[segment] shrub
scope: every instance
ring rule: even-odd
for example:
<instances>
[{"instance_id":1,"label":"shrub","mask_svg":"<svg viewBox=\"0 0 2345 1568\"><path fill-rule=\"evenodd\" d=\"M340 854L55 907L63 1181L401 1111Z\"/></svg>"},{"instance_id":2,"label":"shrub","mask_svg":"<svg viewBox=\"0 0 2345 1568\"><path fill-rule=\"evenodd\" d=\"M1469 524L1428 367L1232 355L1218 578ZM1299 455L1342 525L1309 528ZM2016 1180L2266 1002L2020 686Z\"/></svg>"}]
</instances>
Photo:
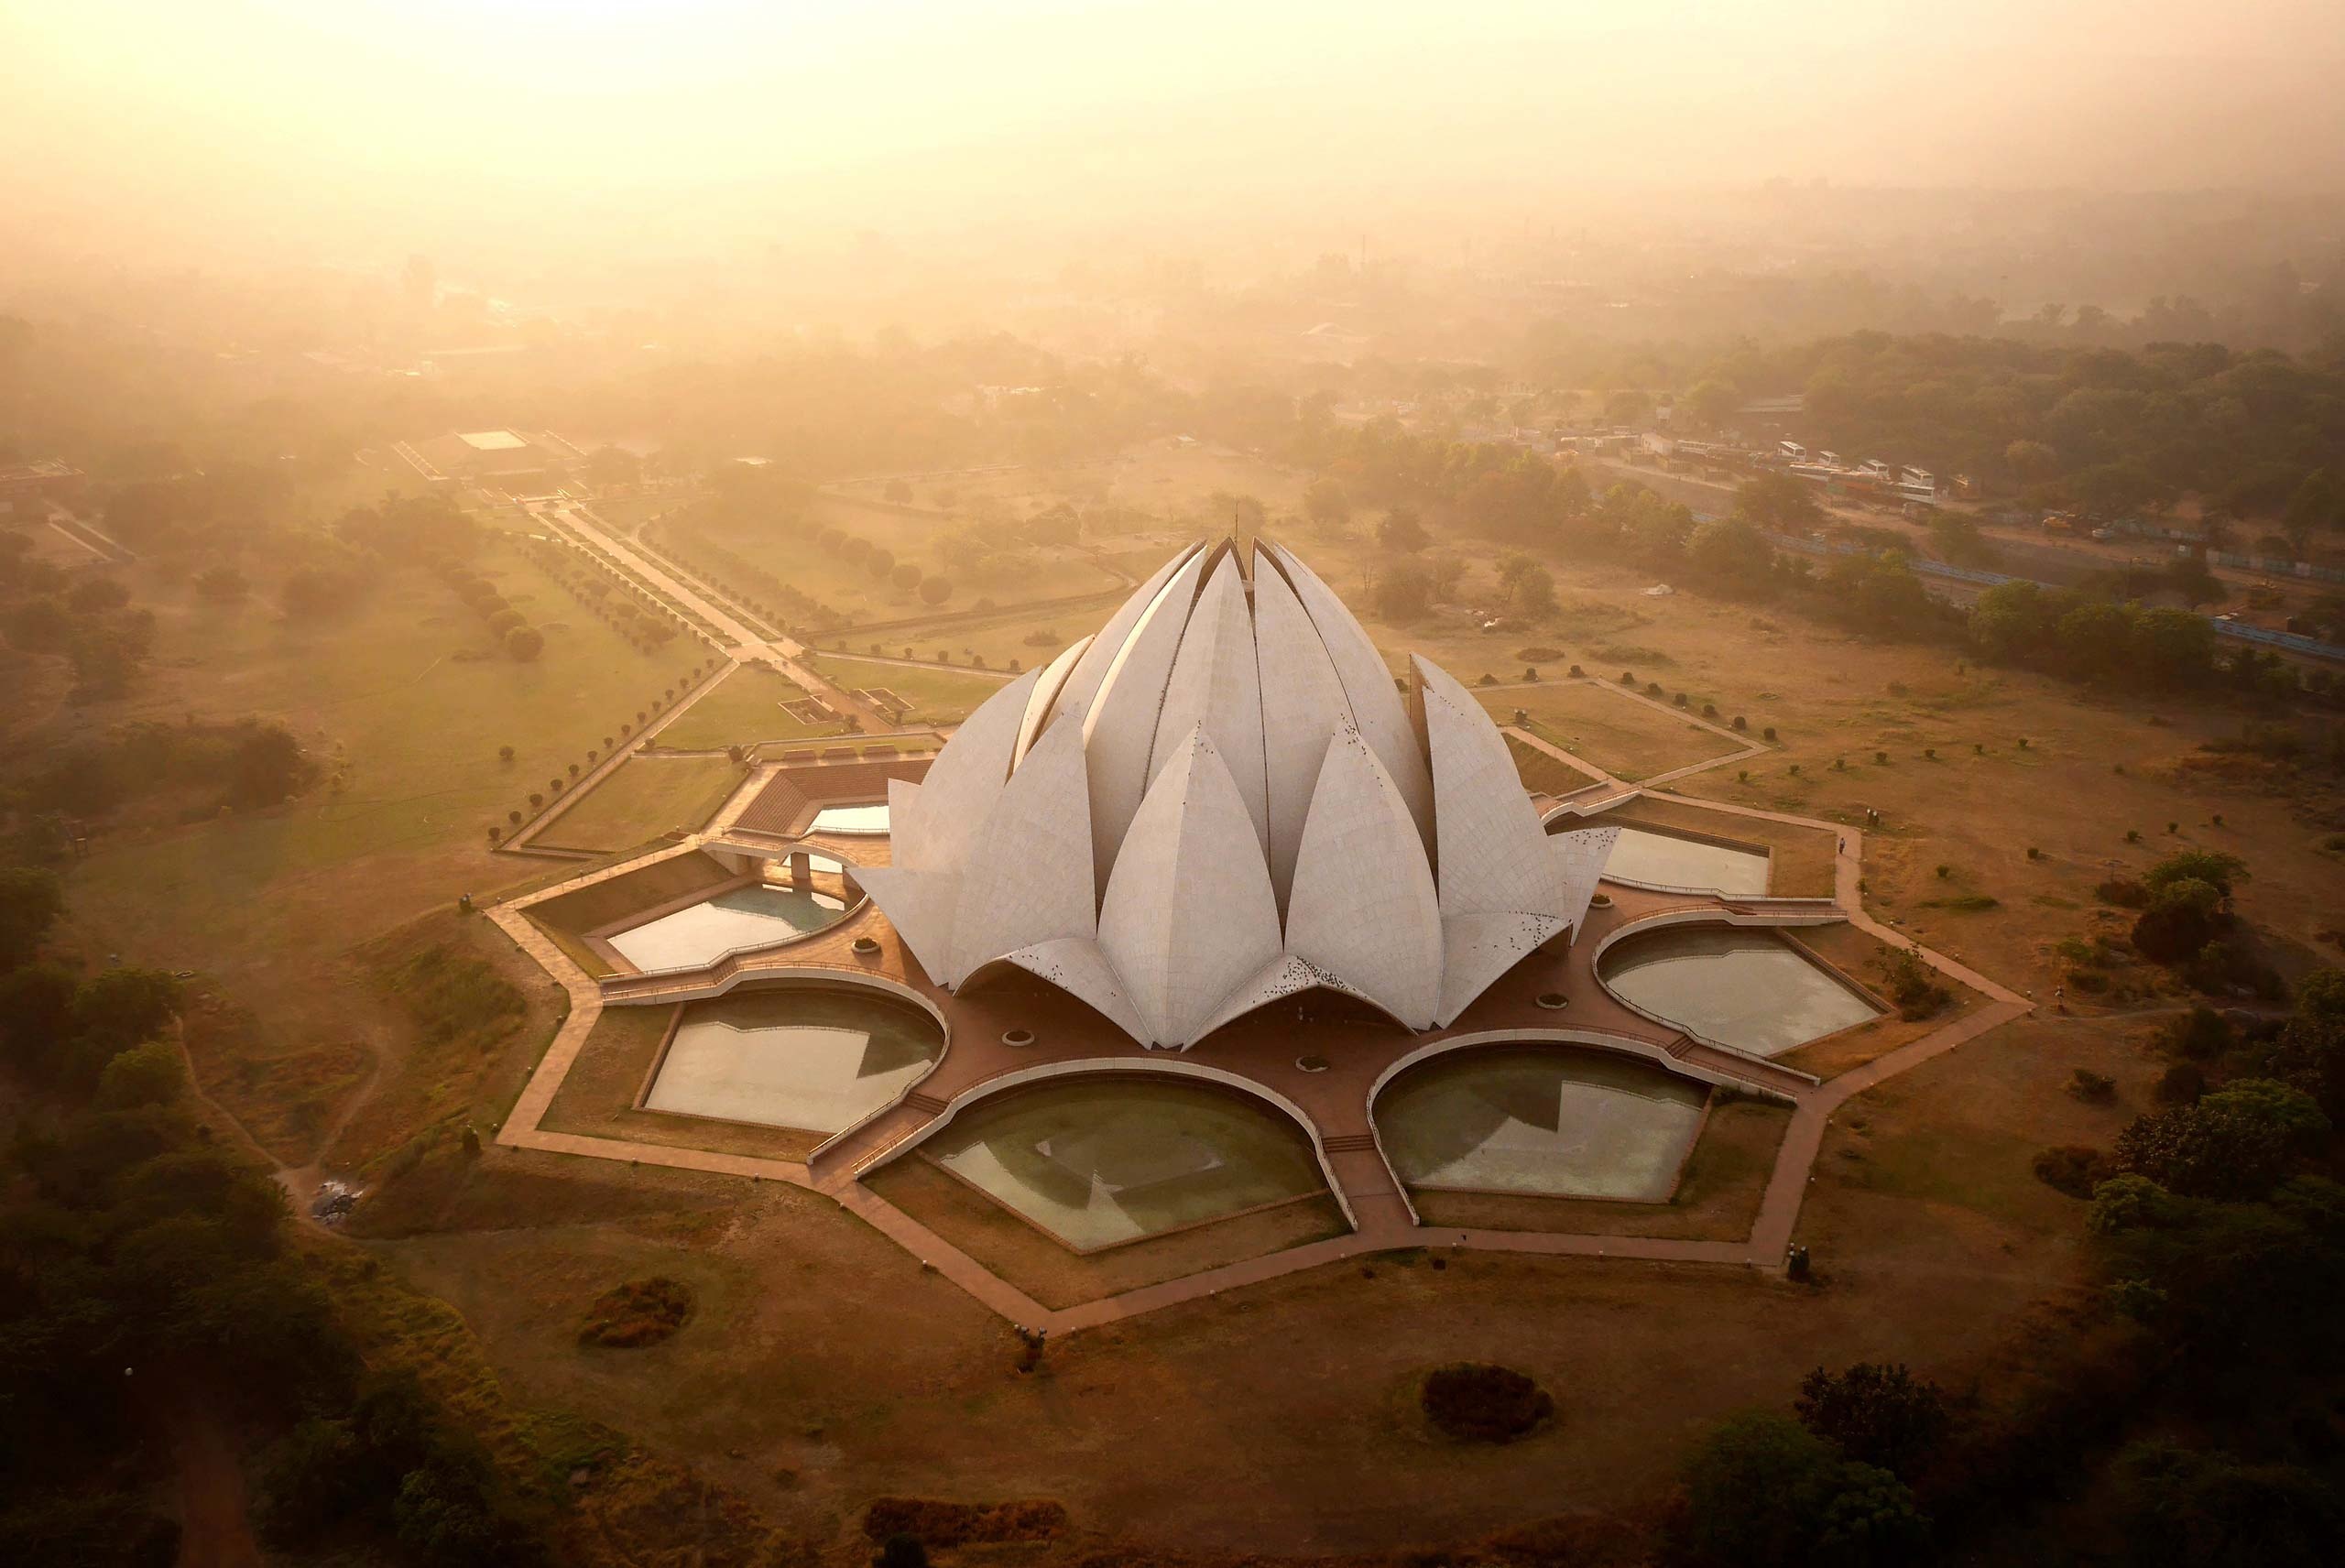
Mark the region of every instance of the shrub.
<instances>
[{"instance_id":1,"label":"shrub","mask_svg":"<svg viewBox=\"0 0 2345 1568\"><path fill-rule=\"evenodd\" d=\"M2150 901L2150 891L2143 883L2128 878L2117 877L2104 880L2096 887L2095 896L2101 902L2122 908L2145 909Z\"/></svg>"},{"instance_id":2,"label":"shrub","mask_svg":"<svg viewBox=\"0 0 2345 1568\"><path fill-rule=\"evenodd\" d=\"M1860 1363L1835 1376L1818 1367L1805 1377L1794 1409L1806 1430L1834 1444L1846 1458L1909 1477L1943 1441L1951 1424L1944 1395L1934 1383L1914 1377L1903 1364Z\"/></svg>"},{"instance_id":3,"label":"shrub","mask_svg":"<svg viewBox=\"0 0 2345 1568\"><path fill-rule=\"evenodd\" d=\"M581 1344L616 1348L638 1348L659 1344L672 1336L688 1318L693 1305L692 1292L683 1283L662 1275L618 1285L596 1300L589 1309L579 1333Z\"/></svg>"},{"instance_id":4,"label":"shrub","mask_svg":"<svg viewBox=\"0 0 2345 1568\"><path fill-rule=\"evenodd\" d=\"M1743 715L1736 714L1730 722L1730 728L1738 732L1746 732L1749 728L1747 718Z\"/></svg>"},{"instance_id":5,"label":"shrub","mask_svg":"<svg viewBox=\"0 0 2345 1568\"><path fill-rule=\"evenodd\" d=\"M1910 950L1901 948L1885 951L1877 961L1891 996L1902 1017L1914 1021L1930 1016L1952 1001L1951 992L1936 979L1936 973Z\"/></svg>"},{"instance_id":6,"label":"shrub","mask_svg":"<svg viewBox=\"0 0 2345 1568\"><path fill-rule=\"evenodd\" d=\"M1767 726L1762 729L1762 739L1768 742L1774 742L1777 737L1776 729L1772 726Z\"/></svg>"},{"instance_id":7,"label":"shrub","mask_svg":"<svg viewBox=\"0 0 2345 1568\"><path fill-rule=\"evenodd\" d=\"M2102 1150L2084 1146L2057 1146L2038 1151L2031 1166L2037 1179L2059 1192L2080 1200L2089 1199L2097 1187L2116 1172L2109 1158Z\"/></svg>"},{"instance_id":8,"label":"shrub","mask_svg":"<svg viewBox=\"0 0 2345 1568\"><path fill-rule=\"evenodd\" d=\"M1508 1367L1480 1363L1459 1363L1437 1367L1426 1375L1420 1391L1421 1407L1433 1424L1445 1434L1460 1441L1504 1443L1527 1435L1554 1414L1553 1399L1529 1377Z\"/></svg>"},{"instance_id":9,"label":"shrub","mask_svg":"<svg viewBox=\"0 0 2345 1568\"><path fill-rule=\"evenodd\" d=\"M1685 1468L1684 1554L1698 1562L1724 1564L1900 1563L1920 1557L1929 1525L1904 1485L1881 1468L1845 1458L1830 1443L1788 1416L1754 1411L1727 1420L1699 1445Z\"/></svg>"},{"instance_id":10,"label":"shrub","mask_svg":"<svg viewBox=\"0 0 2345 1568\"><path fill-rule=\"evenodd\" d=\"M2116 1083L2112 1078L2086 1068L2075 1068L2067 1090L2073 1097L2089 1104L2112 1104L2116 1097Z\"/></svg>"},{"instance_id":11,"label":"shrub","mask_svg":"<svg viewBox=\"0 0 2345 1568\"><path fill-rule=\"evenodd\" d=\"M2194 1062L2185 1062L2169 1066L2156 1083L2154 1092L2158 1103L2169 1105L2192 1105L2203 1095L2206 1086L2205 1072Z\"/></svg>"},{"instance_id":12,"label":"shrub","mask_svg":"<svg viewBox=\"0 0 2345 1568\"><path fill-rule=\"evenodd\" d=\"M504 648L508 656L518 661L527 662L534 660L542 650L544 644L543 635L534 628L525 626L516 626L504 634Z\"/></svg>"}]
</instances>

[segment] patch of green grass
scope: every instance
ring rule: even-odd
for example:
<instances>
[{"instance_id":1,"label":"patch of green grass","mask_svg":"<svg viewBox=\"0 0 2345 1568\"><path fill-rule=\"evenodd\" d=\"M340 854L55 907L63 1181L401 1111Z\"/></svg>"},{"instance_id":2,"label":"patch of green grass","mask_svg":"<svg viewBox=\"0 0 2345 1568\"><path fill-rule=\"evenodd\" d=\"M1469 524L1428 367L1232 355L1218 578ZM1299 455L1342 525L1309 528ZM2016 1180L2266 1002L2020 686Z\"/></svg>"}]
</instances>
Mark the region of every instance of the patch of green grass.
<instances>
[{"instance_id":1,"label":"patch of green grass","mask_svg":"<svg viewBox=\"0 0 2345 1568\"><path fill-rule=\"evenodd\" d=\"M780 705L802 699L806 694L788 678L764 666L737 667L655 735L655 746L680 750L712 749L766 741L788 741L839 734L844 726L839 721L812 725L794 717Z\"/></svg>"},{"instance_id":2,"label":"patch of green grass","mask_svg":"<svg viewBox=\"0 0 2345 1568\"><path fill-rule=\"evenodd\" d=\"M1004 685L1001 677L887 663L834 654L822 656L816 662L820 672L846 689L885 687L911 705L905 716L906 723L956 723Z\"/></svg>"},{"instance_id":3,"label":"patch of green grass","mask_svg":"<svg viewBox=\"0 0 2345 1568\"><path fill-rule=\"evenodd\" d=\"M540 840L549 847L601 850L642 844L673 829L694 830L709 819L739 782L743 770L723 755L653 756L632 756L548 828Z\"/></svg>"}]
</instances>

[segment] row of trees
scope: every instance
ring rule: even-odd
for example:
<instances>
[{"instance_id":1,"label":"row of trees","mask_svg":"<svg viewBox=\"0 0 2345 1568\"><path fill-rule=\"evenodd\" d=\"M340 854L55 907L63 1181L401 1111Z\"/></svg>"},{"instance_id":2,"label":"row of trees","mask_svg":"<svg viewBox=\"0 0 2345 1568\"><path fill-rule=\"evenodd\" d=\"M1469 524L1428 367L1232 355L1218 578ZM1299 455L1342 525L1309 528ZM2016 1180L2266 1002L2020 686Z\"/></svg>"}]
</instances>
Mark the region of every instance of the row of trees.
<instances>
[{"instance_id":1,"label":"row of trees","mask_svg":"<svg viewBox=\"0 0 2345 1568\"><path fill-rule=\"evenodd\" d=\"M719 586L720 591L776 627L806 636L846 626L850 618L694 528L664 525L656 531L647 528L637 541L674 566Z\"/></svg>"},{"instance_id":2,"label":"row of trees","mask_svg":"<svg viewBox=\"0 0 2345 1568\"><path fill-rule=\"evenodd\" d=\"M1795 388L1805 391L1804 438L1813 444L2002 480L2039 499L2112 514L2163 506L2195 494L2227 517L2274 518L2300 554L2316 537L2345 528L2345 366L2304 363L2273 351L2240 354L2213 343L2152 343L2138 352L2111 348L2076 350L1990 337L1908 336L1862 332L1771 349L1745 345L1704 370L1683 404L1699 425L1730 426L1745 397Z\"/></svg>"},{"instance_id":3,"label":"row of trees","mask_svg":"<svg viewBox=\"0 0 2345 1568\"><path fill-rule=\"evenodd\" d=\"M814 542L826 551L860 569L875 580L887 583L900 591L916 593L922 603L931 606L942 605L953 592L949 579L924 572L917 563L898 561L890 550L835 527L825 526L814 532Z\"/></svg>"},{"instance_id":4,"label":"row of trees","mask_svg":"<svg viewBox=\"0 0 2345 1568\"><path fill-rule=\"evenodd\" d=\"M627 642L644 653L656 653L674 640L684 626L646 590L637 587L584 552L561 544L532 540L529 547L535 561L584 607L614 628Z\"/></svg>"},{"instance_id":5,"label":"row of trees","mask_svg":"<svg viewBox=\"0 0 2345 1568\"><path fill-rule=\"evenodd\" d=\"M616 735L605 735L599 748L587 748L582 760L567 764L566 774L551 777L544 790L529 792L527 813L518 808L508 810L506 825L489 824L485 833L491 845L500 844L509 829L518 827L574 785L584 773L590 771L606 756L632 740L638 730L675 703L681 691L687 694L714 660L693 665L678 682L647 700L647 706L635 712L632 721L619 723ZM499 748L499 762L510 768L518 757L515 747L508 744Z\"/></svg>"},{"instance_id":6,"label":"row of trees","mask_svg":"<svg viewBox=\"0 0 2345 1568\"><path fill-rule=\"evenodd\" d=\"M478 616L508 656L523 663L536 659L545 644L542 633L529 625L487 579L472 574L467 568L452 561L442 565L440 575Z\"/></svg>"}]
</instances>

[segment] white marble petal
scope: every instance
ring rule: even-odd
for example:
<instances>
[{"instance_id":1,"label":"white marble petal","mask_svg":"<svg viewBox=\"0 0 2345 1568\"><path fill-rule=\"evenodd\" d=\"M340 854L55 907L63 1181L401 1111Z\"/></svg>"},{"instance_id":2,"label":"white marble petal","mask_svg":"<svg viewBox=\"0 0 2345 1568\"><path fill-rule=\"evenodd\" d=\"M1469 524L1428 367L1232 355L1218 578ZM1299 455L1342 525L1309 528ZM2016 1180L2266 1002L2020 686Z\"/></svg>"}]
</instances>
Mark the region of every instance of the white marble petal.
<instances>
[{"instance_id":1,"label":"white marble petal","mask_svg":"<svg viewBox=\"0 0 2345 1568\"><path fill-rule=\"evenodd\" d=\"M1207 555L1193 555L1168 579L1134 624L1130 634L1116 655L1083 722L1087 763L1096 881L1104 888L1120 844L1151 777L1150 764L1166 687L1184 634Z\"/></svg>"},{"instance_id":2,"label":"white marble petal","mask_svg":"<svg viewBox=\"0 0 2345 1568\"><path fill-rule=\"evenodd\" d=\"M1356 724L1405 800L1424 841L1432 844L1434 815L1433 784L1424 751L1391 675L1361 626L1324 582L1290 551L1265 542L1263 548L1286 575L1300 603L1310 615L1345 690Z\"/></svg>"},{"instance_id":3,"label":"white marble petal","mask_svg":"<svg viewBox=\"0 0 2345 1568\"><path fill-rule=\"evenodd\" d=\"M1444 919L1444 971L1441 1003L1435 1024L1445 1029L1485 990L1566 925L1559 916L1519 911L1458 915Z\"/></svg>"},{"instance_id":4,"label":"white marble petal","mask_svg":"<svg viewBox=\"0 0 2345 1568\"><path fill-rule=\"evenodd\" d=\"M1005 787L968 853L962 872L946 984L954 986L978 964L1014 951L1060 938L1090 938L1096 930L1086 788L1080 731L1072 724L1052 724Z\"/></svg>"},{"instance_id":5,"label":"white marble petal","mask_svg":"<svg viewBox=\"0 0 2345 1568\"><path fill-rule=\"evenodd\" d=\"M1300 848L1287 917L1286 952L1334 975L1413 1029L1430 1028L1442 998L1443 931L1434 881L1407 808L1371 749L1356 730L1346 725L1329 742Z\"/></svg>"},{"instance_id":6,"label":"white marble petal","mask_svg":"<svg viewBox=\"0 0 2345 1568\"><path fill-rule=\"evenodd\" d=\"M956 869L1007 781L1023 713L1041 671L1029 671L989 697L959 725L923 778L908 816L900 822L895 813L896 792L889 791L891 842L911 844L911 854L891 853L891 860L923 869Z\"/></svg>"},{"instance_id":7,"label":"white marble petal","mask_svg":"<svg viewBox=\"0 0 2345 1568\"><path fill-rule=\"evenodd\" d=\"M1443 916L1505 911L1562 915L1562 873L1502 736L1468 692L1438 667L1419 656L1414 662L1420 680L1432 760L1437 818L1435 859Z\"/></svg>"},{"instance_id":8,"label":"white marble petal","mask_svg":"<svg viewBox=\"0 0 2345 1568\"><path fill-rule=\"evenodd\" d=\"M1151 773L1175 753L1191 732L1201 728L1226 764L1254 822L1258 838L1267 853L1269 832L1263 753L1263 711L1252 619L1237 553L1221 553L1195 603L1166 688L1151 754Z\"/></svg>"},{"instance_id":9,"label":"white marble petal","mask_svg":"<svg viewBox=\"0 0 2345 1568\"><path fill-rule=\"evenodd\" d=\"M1226 766L1202 733L1194 731L1159 774L1134 816L1109 881L1099 918L1098 943L1128 985L1151 1045L1185 1049L1235 989L1281 955L1281 936L1275 899L1249 816Z\"/></svg>"},{"instance_id":10,"label":"white marble petal","mask_svg":"<svg viewBox=\"0 0 2345 1568\"><path fill-rule=\"evenodd\" d=\"M1283 913L1288 908L1298 849L1330 735L1336 726L1352 724L1352 711L1323 641L1281 571L1257 549L1254 571L1254 627L1260 675L1271 877Z\"/></svg>"}]
</instances>

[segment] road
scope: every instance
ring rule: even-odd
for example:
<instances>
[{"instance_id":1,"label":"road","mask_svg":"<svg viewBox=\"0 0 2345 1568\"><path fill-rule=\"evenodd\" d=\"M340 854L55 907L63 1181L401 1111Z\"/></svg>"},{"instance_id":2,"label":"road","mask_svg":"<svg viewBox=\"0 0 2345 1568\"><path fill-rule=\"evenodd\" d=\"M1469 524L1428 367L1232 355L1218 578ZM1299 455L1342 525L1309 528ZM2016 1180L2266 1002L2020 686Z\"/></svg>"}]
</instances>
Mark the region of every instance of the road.
<instances>
[{"instance_id":1,"label":"road","mask_svg":"<svg viewBox=\"0 0 2345 1568\"><path fill-rule=\"evenodd\" d=\"M669 568L600 524L573 502L530 503L531 515L551 522L608 557L668 601L671 608L685 610L717 630L730 644L725 652L736 661L763 663L784 673L805 691L823 699L837 712L855 716L867 733L894 730L895 721L878 707L849 692L817 673L807 660L809 650L793 639L761 637L724 605L676 576Z\"/></svg>"}]
</instances>

